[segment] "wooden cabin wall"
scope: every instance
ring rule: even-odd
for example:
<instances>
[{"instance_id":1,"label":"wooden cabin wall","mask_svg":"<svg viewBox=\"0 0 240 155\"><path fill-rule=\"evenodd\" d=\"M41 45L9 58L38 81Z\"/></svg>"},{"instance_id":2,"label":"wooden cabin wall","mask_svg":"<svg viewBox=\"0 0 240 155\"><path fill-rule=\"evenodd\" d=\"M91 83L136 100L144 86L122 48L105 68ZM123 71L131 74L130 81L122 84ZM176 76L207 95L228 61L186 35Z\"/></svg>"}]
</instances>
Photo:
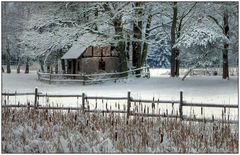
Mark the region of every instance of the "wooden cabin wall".
<instances>
[{"instance_id":1,"label":"wooden cabin wall","mask_svg":"<svg viewBox=\"0 0 240 155\"><path fill-rule=\"evenodd\" d=\"M89 58L84 58L80 59L80 72L88 74L95 73L97 73L102 72L97 68L99 67L99 63L100 57L93 57ZM116 57L102 57L103 61L105 61L105 71L103 72L113 72L118 71L119 65L119 59Z\"/></svg>"},{"instance_id":2,"label":"wooden cabin wall","mask_svg":"<svg viewBox=\"0 0 240 155\"><path fill-rule=\"evenodd\" d=\"M84 51L83 57L102 57L100 56L107 57L111 57L111 56L115 57L116 56L117 58L118 54L116 50L112 50L111 52L111 46L106 46L108 47L100 47L102 48L94 47L88 47L85 52Z\"/></svg>"},{"instance_id":3,"label":"wooden cabin wall","mask_svg":"<svg viewBox=\"0 0 240 155\"><path fill-rule=\"evenodd\" d=\"M79 59L73 59L67 60L67 73L72 74L76 74L87 73L85 74L98 73L103 71L99 70L99 60L102 58L105 63L105 68L104 72L114 72L118 71L119 65L119 60L117 51L115 49L111 51L111 46L106 46L108 47L97 48L99 47L88 47L83 54Z\"/></svg>"}]
</instances>

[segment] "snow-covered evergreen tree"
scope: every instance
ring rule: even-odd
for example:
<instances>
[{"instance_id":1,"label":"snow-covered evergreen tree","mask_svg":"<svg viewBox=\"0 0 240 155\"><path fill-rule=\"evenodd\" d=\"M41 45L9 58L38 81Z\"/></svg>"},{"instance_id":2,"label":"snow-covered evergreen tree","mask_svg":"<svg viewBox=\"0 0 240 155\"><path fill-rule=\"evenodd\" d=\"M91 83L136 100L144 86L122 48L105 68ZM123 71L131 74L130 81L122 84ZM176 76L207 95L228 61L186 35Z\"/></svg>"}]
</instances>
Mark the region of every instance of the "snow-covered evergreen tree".
<instances>
[{"instance_id":1,"label":"snow-covered evergreen tree","mask_svg":"<svg viewBox=\"0 0 240 155\"><path fill-rule=\"evenodd\" d=\"M169 43L165 40L162 40L160 41L156 39L154 39L150 45L148 51L147 59L146 60L148 65L153 68L157 67L158 68L169 68L170 64L170 47Z\"/></svg>"}]
</instances>

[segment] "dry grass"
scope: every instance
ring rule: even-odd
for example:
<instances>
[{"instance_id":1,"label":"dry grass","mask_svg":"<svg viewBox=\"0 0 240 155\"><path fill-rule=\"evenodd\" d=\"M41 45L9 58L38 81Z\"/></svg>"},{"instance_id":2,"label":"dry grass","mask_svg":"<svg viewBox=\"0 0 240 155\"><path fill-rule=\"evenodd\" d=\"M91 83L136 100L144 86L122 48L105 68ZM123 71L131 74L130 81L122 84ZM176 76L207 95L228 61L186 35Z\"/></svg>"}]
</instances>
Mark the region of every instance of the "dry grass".
<instances>
[{"instance_id":1,"label":"dry grass","mask_svg":"<svg viewBox=\"0 0 240 155\"><path fill-rule=\"evenodd\" d=\"M88 152L101 152L140 153L144 152L148 153L155 152L164 153L162 152L195 153L238 153L238 125L223 124L219 122L213 123L202 123L182 121L175 118L144 118L140 116L131 117L127 122L126 116L118 114L88 113L83 114L78 111L63 112L63 111L38 110L18 108L19 109L2 108L2 153L14 152L21 153L56 153L67 152L71 153Z\"/></svg>"}]
</instances>

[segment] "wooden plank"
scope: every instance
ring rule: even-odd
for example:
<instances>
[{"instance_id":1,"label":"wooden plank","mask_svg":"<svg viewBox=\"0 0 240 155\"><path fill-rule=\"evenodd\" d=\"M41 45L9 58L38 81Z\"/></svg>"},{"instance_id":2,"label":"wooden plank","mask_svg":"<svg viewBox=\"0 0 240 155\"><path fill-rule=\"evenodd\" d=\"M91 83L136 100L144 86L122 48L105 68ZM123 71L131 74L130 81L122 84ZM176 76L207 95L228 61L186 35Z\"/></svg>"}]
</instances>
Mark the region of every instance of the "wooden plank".
<instances>
[{"instance_id":1,"label":"wooden plank","mask_svg":"<svg viewBox=\"0 0 240 155\"><path fill-rule=\"evenodd\" d=\"M40 80L50 81L50 78L40 77Z\"/></svg>"},{"instance_id":2,"label":"wooden plank","mask_svg":"<svg viewBox=\"0 0 240 155\"><path fill-rule=\"evenodd\" d=\"M134 71L146 69L148 67L143 67L139 68L131 70L121 72L113 73L109 73L95 74L90 74L84 76L97 76L110 75L120 75L125 73L134 72Z\"/></svg>"},{"instance_id":3,"label":"wooden plank","mask_svg":"<svg viewBox=\"0 0 240 155\"><path fill-rule=\"evenodd\" d=\"M85 93L83 91L82 96L82 110L84 113L85 109Z\"/></svg>"},{"instance_id":4,"label":"wooden plank","mask_svg":"<svg viewBox=\"0 0 240 155\"><path fill-rule=\"evenodd\" d=\"M183 104L183 93L184 92L180 91L180 97L179 110L180 118L182 119L183 112L182 108Z\"/></svg>"},{"instance_id":5,"label":"wooden plank","mask_svg":"<svg viewBox=\"0 0 240 155\"><path fill-rule=\"evenodd\" d=\"M128 98L127 101L127 119L128 119L131 113L130 114L131 102L131 91L128 91L127 98Z\"/></svg>"},{"instance_id":6,"label":"wooden plank","mask_svg":"<svg viewBox=\"0 0 240 155\"><path fill-rule=\"evenodd\" d=\"M52 82L84 82L84 80L76 79L72 80L74 79L51 79Z\"/></svg>"},{"instance_id":7,"label":"wooden plank","mask_svg":"<svg viewBox=\"0 0 240 155\"><path fill-rule=\"evenodd\" d=\"M38 109L47 109L51 110L49 109L56 110L81 110L81 107L77 108L78 107L38 107Z\"/></svg>"},{"instance_id":8,"label":"wooden plank","mask_svg":"<svg viewBox=\"0 0 240 155\"><path fill-rule=\"evenodd\" d=\"M208 103L210 104L206 103L207 104L203 103L186 103L186 102L181 106L185 106L198 107L216 107L225 108L223 107L230 108L238 108L238 105L230 105L216 104L212 104Z\"/></svg>"},{"instance_id":9,"label":"wooden plank","mask_svg":"<svg viewBox=\"0 0 240 155\"><path fill-rule=\"evenodd\" d=\"M35 94L33 95L35 95L34 104L34 108L36 109L38 105L37 106L38 93L38 88L36 86L35 90Z\"/></svg>"},{"instance_id":10,"label":"wooden plank","mask_svg":"<svg viewBox=\"0 0 240 155\"><path fill-rule=\"evenodd\" d=\"M100 97L88 96L84 98L89 99L100 99L113 100L126 100L129 98L125 97L102 97L98 96Z\"/></svg>"},{"instance_id":11,"label":"wooden plank","mask_svg":"<svg viewBox=\"0 0 240 155\"><path fill-rule=\"evenodd\" d=\"M51 73L48 73L38 72L39 75L49 75Z\"/></svg>"},{"instance_id":12,"label":"wooden plank","mask_svg":"<svg viewBox=\"0 0 240 155\"><path fill-rule=\"evenodd\" d=\"M30 93L2 93L3 96L16 96L29 95L35 95L34 91L33 93L29 92ZM38 94L42 94L42 92L38 92Z\"/></svg>"},{"instance_id":13,"label":"wooden plank","mask_svg":"<svg viewBox=\"0 0 240 155\"><path fill-rule=\"evenodd\" d=\"M137 99L133 99L132 102L136 102L149 103L172 103L170 104L175 103L180 103L180 101L174 100L170 101L172 100L153 100L155 101L151 100L145 100Z\"/></svg>"},{"instance_id":14,"label":"wooden plank","mask_svg":"<svg viewBox=\"0 0 240 155\"><path fill-rule=\"evenodd\" d=\"M82 74L52 74L52 76L61 76L65 77L70 76L75 76L76 77L77 76L82 77L84 75Z\"/></svg>"},{"instance_id":15,"label":"wooden plank","mask_svg":"<svg viewBox=\"0 0 240 155\"><path fill-rule=\"evenodd\" d=\"M42 94L37 96L42 97L82 97L82 95L57 95L51 94L53 95L49 94Z\"/></svg>"}]
</instances>

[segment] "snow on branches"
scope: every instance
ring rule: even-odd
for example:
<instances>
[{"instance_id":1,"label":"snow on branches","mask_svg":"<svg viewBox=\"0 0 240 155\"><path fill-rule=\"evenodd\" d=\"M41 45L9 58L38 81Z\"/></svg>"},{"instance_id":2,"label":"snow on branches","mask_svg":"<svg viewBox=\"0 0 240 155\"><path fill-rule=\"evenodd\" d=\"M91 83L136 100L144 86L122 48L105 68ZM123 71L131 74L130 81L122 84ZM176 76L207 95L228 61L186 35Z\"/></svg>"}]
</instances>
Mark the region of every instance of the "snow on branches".
<instances>
[{"instance_id":1,"label":"snow on branches","mask_svg":"<svg viewBox=\"0 0 240 155\"><path fill-rule=\"evenodd\" d=\"M180 37L181 38L178 38L174 47L179 49L183 51L180 54L179 58L184 65L185 63L185 67L193 67L193 68L201 66L202 67L217 65L219 65L220 59L221 50L219 49L223 48L223 43L225 43L229 42L229 41L227 37L223 35L220 28L216 26L213 22L204 17L201 17L191 24L189 24L189 27L185 29L185 30Z\"/></svg>"},{"instance_id":2,"label":"snow on branches","mask_svg":"<svg viewBox=\"0 0 240 155\"><path fill-rule=\"evenodd\" d=\"M174 47L179 48L187 49L190 48L195 48L196 46L204 48L210 47L208 46L220 47L219 45L222 43L228 42L229 41L227 37L225 37L215 25L215 24L210 21L206 18L202 17L204 18L199 18L196 23L191 24L187 30L178 38L176 43Z\"/></svg>"}]
</instances>

